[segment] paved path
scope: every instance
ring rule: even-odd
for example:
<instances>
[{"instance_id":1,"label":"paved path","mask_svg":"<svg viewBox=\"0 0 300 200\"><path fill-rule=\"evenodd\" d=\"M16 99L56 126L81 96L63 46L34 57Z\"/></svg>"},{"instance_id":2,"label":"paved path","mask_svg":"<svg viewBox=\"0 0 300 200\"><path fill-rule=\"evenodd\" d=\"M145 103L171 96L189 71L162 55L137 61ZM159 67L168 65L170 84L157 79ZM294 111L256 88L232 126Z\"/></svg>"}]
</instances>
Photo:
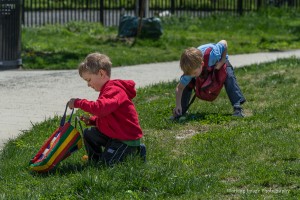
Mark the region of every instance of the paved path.
<instances>
[{"instance_id":1,"label":"paved path","mask_svg":"<svg viewBox=\"0 0 300 200\"><path fill-rule=\"evenodd\" d=\"M86 83L79 76L77 70L41 71L8 70L6 71L0 71L0 150L7 140L22 134L22 130L29 130L33 124L43 121L56 115L62 116L66 104L69 99L74 97L92 99L97 99L98 93L87 87ZM142 87L164 81L170 81L178 78L181 74L178 61L174 62L158 63L132 66L112 68L112 78L131 79L135 81L137 88ZM294 56L300 59L300 48L299 50L282 52L246 54L229 56L229 58L234 67L241 67L246 65L272 61L278 58L284 58Z\"/></svg>"}]
</instances>

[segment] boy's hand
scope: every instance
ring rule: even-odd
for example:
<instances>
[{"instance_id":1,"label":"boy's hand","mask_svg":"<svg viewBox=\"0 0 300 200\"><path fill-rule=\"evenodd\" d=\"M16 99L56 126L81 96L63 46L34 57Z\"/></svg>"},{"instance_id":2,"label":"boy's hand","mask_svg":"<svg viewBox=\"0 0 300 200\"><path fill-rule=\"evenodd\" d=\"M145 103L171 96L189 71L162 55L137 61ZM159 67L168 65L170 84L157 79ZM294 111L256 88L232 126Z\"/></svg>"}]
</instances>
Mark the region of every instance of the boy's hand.
<instances>
[{"instance_id":1,"label":"boy's hand","mask_svg":"<svg viewBox=\"0 0 300 200\"><path fill-rule=\"evenodd\" d=\"M74 108L74 101L77 99L73 98L69 100L68 105L69 108L72 109Z\"/></svg>"},{"instance_id":2,"label":"boy's hand","mask_svg":"<svg viewBox=\"0 0 300 200\"><path fill-rule=\"evenodd\" d=\"M179 107L175 107L173 111L173 116L176 117L182 115L182 110L181 106L177 106Z\"/></svg>"},{"instance_id":3,"label":"boy's hand","mask_svg":"<svg viewBox=\"0 0 300 200\"><path fill-rule=\"evenodd\" d=\"M91 119L90 121L89 116L83 116L85 115L81 116L80 115L80 120L81 120L87 125L91 125Z\"/></svg>"},{"instance_id":4,"label":"boy's hand","mask_svg":"<svg viewBox=\"0 0 300 200\"><path fill-rule=\"evenodd\" d=\"M175 95L176 93L176 106L173 111L173 116L176 117L181 116L182 114L181 99L183 91L186 86L179 82L176 88Z\"/></svg>"}]
</instances>

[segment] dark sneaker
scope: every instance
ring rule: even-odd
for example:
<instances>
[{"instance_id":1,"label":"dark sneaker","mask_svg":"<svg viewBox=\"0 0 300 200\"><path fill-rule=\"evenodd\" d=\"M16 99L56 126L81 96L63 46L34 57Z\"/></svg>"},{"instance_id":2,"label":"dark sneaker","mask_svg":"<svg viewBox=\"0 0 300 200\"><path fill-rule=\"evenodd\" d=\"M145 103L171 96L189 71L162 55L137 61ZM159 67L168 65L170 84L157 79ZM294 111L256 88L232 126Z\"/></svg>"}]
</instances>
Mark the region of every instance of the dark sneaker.
<instances>
[{"instance_id":1,"label":"dark sneaker","mask_svg":"<svg viewBox=\"0 0 300 200\"><path fill-rule=\"evenodd\" d=\"M245 116L243 112L243 109L241 108L234 108L234 111L232 116L239 117L244 117Z\"/></svg>"},{"instance_id":2,"label":"dark sneaker","mask_svg":"<svg viewBox=\"0 0 300 200\"><path fill-rule=\"evenodd\" d=\"M178 118L179 117L172 116L168 119L171 121L177 120Z\"/></svg>"},{"instance_id":3,"label":"dark sneaker","mask_svg":"<svg viewBox=\"0 0 300 200\"><path fill-rule=\"evenodd\" d=\"M139 148L139 154L143 161L146 162L146 146L143 144L141 144Z\"/></svg>"}]
</instances>

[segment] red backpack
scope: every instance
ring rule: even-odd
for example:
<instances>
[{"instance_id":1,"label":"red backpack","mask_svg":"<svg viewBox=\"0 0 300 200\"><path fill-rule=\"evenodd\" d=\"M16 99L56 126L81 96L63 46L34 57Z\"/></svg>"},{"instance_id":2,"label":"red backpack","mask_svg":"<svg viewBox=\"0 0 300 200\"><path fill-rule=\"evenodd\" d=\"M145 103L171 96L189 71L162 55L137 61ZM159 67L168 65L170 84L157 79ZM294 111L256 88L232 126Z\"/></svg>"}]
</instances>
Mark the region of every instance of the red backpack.
<instances>
[{"instance_id":1,"label":"red backpack","mask_svg":"<svg viewBox=\"0 0 300 200\"><path fill-rule=\"evenodd\" d=\"M222 88L227 76L226 68L226 64L223 65L219 70L215 70L214 66L210 67L208 66L209 56L212 49L210 46L209 48L207 48L204 54L204 64L203 69L199 77L196 78L195 91L196 96L202 100L211 101L215 100L219 94Z\"/></svg>"},{"instance_id":2,"label":"red backpack","mask_svg":"<svg viewBox=\"0 0 300 200\"><path fill-rule=\"evenodd\" d=\"M207 48L204 54L204 65L201 73L199 77L196 78L196 81L192 81L189 83L189 87L194 88L195 92L195 94L191 100L188 106L189 107L194 101L196 97L200 98L200 99L208 101L212 101L216 99L220 92L226 79L227 75L226 68L226 64L225 64L218 70L214 70L214 66L210 67L208 66L209 56L212 49L210 46L209 48Z\"/></svg>"}]
</instances>

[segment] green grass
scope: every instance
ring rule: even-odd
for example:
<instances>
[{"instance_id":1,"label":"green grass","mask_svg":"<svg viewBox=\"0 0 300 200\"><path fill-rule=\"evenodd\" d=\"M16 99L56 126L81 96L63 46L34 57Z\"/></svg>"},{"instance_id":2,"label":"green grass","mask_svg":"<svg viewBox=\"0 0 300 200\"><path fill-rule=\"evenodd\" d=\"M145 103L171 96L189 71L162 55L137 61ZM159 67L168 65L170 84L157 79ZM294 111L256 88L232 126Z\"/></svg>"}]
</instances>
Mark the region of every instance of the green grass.
<instances>
[{"instance_id":1,"label":"green grass","mask_svg":"<svg viewBox=\"0 0 300 200\"><path fill-rule=\"evenodd\" d=\"M177 82L162 83L139 89L134 100L139 114L140 123L145 134L143 140L147 147L147 163L143 163L138 159L130 158L128 162L110 168L82 163L79 158L86 152L82 149L61 163L53 172L43 175L32 173L28 170L28 163L38 150L44 141L58 126L60 117L56 117L34 125L31 130L25 132L16 139L8 141L0 155L0 199L177 199L300 199L300 184L300 145L299 106L300 60L293 58L279 60L275 62L249 66L235 70L239 84L247 100L244 108L247 118L231 118L232 108L224 90L213 103L196 100L192 106L186 120L181 122L170 122L168 118L175 103L174 90Z\"/></svg>"},{"instance_id":2,"label":"green grass","mask_svg":"<svg viewBox=\"0 0 300 200\"><path fill-rule=\"evenodd\" d=\"M198 46L205 43L216 42L222 39L226 39L229 46L229 54L234 54L277 51L295 49L300 49L300 15L298 10L271 9L255 13L251 13L240 17L224 15L217 15L202 19L186 17L174 17L162 19L163 34L158 40L144 39L138 39L134 42L133 39L124 40L117 38L118 31L118 27L104 27L97 23L71 22L65 25L49 25L41 27L22 29L22 56L24 69L73 69L77 68L79 62L84 59L87 54L97 51L108 55L111 59L114 66L125 66L139 64L179 60L180 55L185 48L192 46Z\"/></svg>"}]
</instances>

